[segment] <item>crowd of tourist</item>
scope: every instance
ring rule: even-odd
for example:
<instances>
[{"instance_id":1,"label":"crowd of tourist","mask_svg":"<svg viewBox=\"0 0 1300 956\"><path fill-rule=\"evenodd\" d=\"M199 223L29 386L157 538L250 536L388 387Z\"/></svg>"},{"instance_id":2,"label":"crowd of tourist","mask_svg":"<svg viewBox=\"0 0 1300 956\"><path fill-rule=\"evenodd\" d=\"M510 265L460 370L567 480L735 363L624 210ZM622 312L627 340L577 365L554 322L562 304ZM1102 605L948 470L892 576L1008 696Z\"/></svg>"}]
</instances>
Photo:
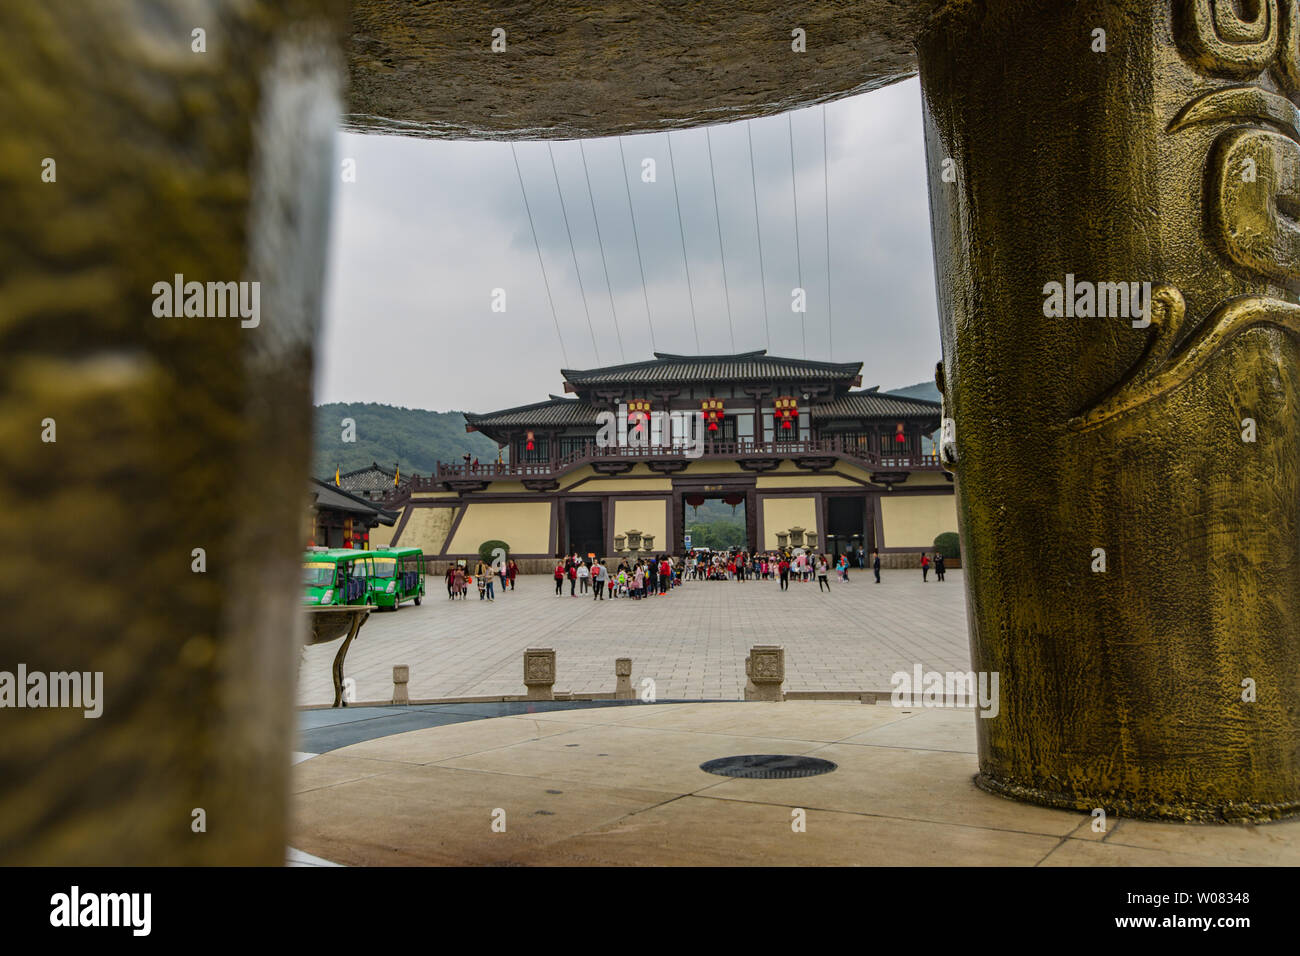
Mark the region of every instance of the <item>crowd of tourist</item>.
<instances>
[{"instance_id":1,"label":"crowd of tourist","mask_svg":"<svg viewBox=\"0 0 1300 956\"><path fill-rule=\"evenodd\" d=\"M687 581L777 581L781 590L788 590L790 583L818 583L818 592L830 592L830 576L833 572L839 584L849 584L850 558L846 555L815 554L799 548L750 554L744 550L720 551L697 550L675 558L668 555L621 557L603 561L591 555L570 554L557 559L553 572L556 596L563 596L566 588L570 597L589 596L594 600L627 598L635 601L668 594ZM471 586L476 587L480 600L494 601L497 580L502 593L513 589L520 570L513 558L504 563L491 564L481 560L470 570L464 561L451 564L444 575L449 599L466 599ZM928 582L931 569L937 582L945 581L945 560L943 554L922 552L920 562L923 582ZM881 582L881 564L879 552L872 552L870 564L876 584Z\"/></svg>"}]
</instances>

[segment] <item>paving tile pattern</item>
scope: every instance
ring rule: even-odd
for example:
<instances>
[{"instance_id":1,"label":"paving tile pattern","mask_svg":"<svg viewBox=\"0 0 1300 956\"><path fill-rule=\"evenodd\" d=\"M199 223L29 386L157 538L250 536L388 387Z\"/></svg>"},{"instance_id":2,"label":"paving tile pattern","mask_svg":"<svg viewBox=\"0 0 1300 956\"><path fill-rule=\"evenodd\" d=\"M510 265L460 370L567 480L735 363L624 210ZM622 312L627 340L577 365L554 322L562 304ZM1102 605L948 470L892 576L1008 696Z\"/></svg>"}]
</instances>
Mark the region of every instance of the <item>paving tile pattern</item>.
<instances>
[{"instance_id":1,"label":"paving tile pattern","mask_svg":"<svg viewBox=\"0 0 1300 956\"><path fill-rule=\"evenodd\" d=\"M857 571L846 586L834 581L828 594L814 584L793 584L783 593L776 582L689 582L663 598L595 602L589 597L555 596L552 580L539 575L520 578L515 592L497 595L496 601L447 601L440 579L429 578L430 594L422 606L372 614L349 651L345 675L356 679L358 702L391 700L393 664L410 665L409 695L413 700L522 694L522 653L526 647L554 647L557 652L557 690L579 693L613 692L615 658L633 658L633 687L640 691L643 678L652 678L657 699L743 699L745 657L751 645L774 643L786 646L787 691L841 692L890 690L890 675L920 665L941 672L970 670L964 588L961 571L949 571L946 582L922 582L919 570L885 570L878 586L869 572ZM303 706L333 703L331 665L338 643L303 649L297 701Z\"/></svg>"}]
</instances>

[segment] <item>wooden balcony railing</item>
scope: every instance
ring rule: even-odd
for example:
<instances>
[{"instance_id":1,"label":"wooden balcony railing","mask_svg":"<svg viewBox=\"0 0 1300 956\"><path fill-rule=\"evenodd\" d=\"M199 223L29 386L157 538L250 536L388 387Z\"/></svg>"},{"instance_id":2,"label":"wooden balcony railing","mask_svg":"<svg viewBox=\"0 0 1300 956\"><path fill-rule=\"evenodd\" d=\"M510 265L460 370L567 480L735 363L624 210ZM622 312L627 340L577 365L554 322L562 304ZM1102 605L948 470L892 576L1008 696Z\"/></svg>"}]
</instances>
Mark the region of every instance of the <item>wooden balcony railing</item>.
<instances>
[{"instance_id":1,"label":"wooden balcony railing","mask_svg":"<svg viewBox=\"0 0 1300 956\"><path fill-rule=\"evenodd\" d=\"M541 479L557 477L577 467L602 462L623 461L648 462L693 460L697 457L736 460L834 457L851 460L873 470L942 470L937 456L913 454L880 454L862 449L858 443L829 437L804 441L758 442L752 441L704 442L701 454L692 456L682 447L597 446L593 441L562 455L556 454L543 461L438 464L435 475L426 477L412 476L409 486L411 492L443 490L443 482L450 480Z\"/></svg>"}]
</instances>

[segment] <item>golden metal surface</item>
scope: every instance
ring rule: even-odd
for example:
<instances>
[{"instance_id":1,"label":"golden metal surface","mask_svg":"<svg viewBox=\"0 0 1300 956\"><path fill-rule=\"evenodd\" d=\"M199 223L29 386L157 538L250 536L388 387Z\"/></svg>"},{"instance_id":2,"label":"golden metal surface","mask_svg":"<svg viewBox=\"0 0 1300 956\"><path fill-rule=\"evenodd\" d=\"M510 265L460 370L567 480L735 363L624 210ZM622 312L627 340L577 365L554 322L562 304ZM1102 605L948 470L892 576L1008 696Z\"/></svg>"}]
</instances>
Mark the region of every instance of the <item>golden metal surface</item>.
<instances>
[{"instance_id":1,"label":"golden metal surface","mask_svg":"<svg viewBox=\"0 0 1300 956\"><path fill-rule=\"evenodd\" d=\"M337 117L317 108L341 73L336 50L342 12L332 2L187 0L166 4L55 1L0 3L0 191L6 207L0 230L0 482L12 539L0 552L0 661L4 670L103 672L103 714L95 720L69 709L0 710L0 862L8 864L282 864L284 857L288 757L294 737L292 691L301 630L299 525L309 449L311 347L322 275L311 249L323 236L328 190L307 191L333 172L329 147ZM178 273L199 281L261 280L261 324L244 329L239 318L160 318L153 313L153 285ZM206 27L206 53L192 50L193 28ZM206 572L192 571L194 548L206 549ZM43 158L56 160L56 180L42 181ZM206 833L192 829L194 809L206 811ZM55 442L42 442L44 419L56 422Z\"/></svg>"},{"instance_id":2,"label":"golden metal surface","mask_svg":"<svg viewBox=\"0 0 1300 956\"><path fill-rule=\"evenodd\" d=\"M975 669L1001 673L1001 714L978 724L982 786L1020 800L1131 815L1206 820L1268 819L1300 811L1300 306L1300 232L1293 218L1300 178L1296 123L1296 1L1273 0L1236 7L1225 0L1054 3L992 0L950 4L930 20L919 42L941 315L945 406L955 421L959 510ZM1117 284L1149 290L1150 313L1124 314ZM1078 296L1065 316L1051 296L1073 286Z\"/></svg>"}]
</instances>

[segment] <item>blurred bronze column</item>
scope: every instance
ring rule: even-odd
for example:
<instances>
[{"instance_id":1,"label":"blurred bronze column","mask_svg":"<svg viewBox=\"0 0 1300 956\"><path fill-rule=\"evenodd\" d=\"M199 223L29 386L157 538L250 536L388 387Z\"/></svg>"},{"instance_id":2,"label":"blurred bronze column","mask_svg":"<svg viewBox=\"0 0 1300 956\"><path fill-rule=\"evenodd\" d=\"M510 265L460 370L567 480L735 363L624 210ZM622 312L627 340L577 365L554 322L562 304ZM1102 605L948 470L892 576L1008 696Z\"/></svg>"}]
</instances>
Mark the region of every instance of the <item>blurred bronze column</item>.
<instances>
[{"instance_id":1,"label":"blurred bronze column","mask_svg":"<svg viewBox=\"0 0 1300 956\"><path fill-rule=\"evenodd\" d=\"M938 378L951 419L974 668L1000 673L1000 711L977 721L981 787L1010 797L1053 806L1189 820L1265 820L1300 809L1300 324L1294 299L1300 272L1300 148L1292 96L1299 82L1296 0L1145 0L1063 3L1053 0L954 2L939 5L919 39L943 352ZM1141 283L1151 283L1149 315Z\"/></svg>"},{"instance_id":2,"label":"blurred bronze column","mask_svg":"<svg viewBox=\"0 0 1300 956\"><path fill-rule=\"evenodd\" d=\"M177 0L170 2L21 0L0 4L0 188L5 210L0 226L0 484L9 534L0 550L0 671L103 673L102 716L86 718L80 709L0 709L0 862L8 864L280 864L285 856L288 757L293 741L293 689L302 625L297 603L310 429L312 346L318 316L340 82L340 4L330 0ZM155 284L176 281L261 283L257 317L162 316Z\"/></svg>"}]
</instances>

